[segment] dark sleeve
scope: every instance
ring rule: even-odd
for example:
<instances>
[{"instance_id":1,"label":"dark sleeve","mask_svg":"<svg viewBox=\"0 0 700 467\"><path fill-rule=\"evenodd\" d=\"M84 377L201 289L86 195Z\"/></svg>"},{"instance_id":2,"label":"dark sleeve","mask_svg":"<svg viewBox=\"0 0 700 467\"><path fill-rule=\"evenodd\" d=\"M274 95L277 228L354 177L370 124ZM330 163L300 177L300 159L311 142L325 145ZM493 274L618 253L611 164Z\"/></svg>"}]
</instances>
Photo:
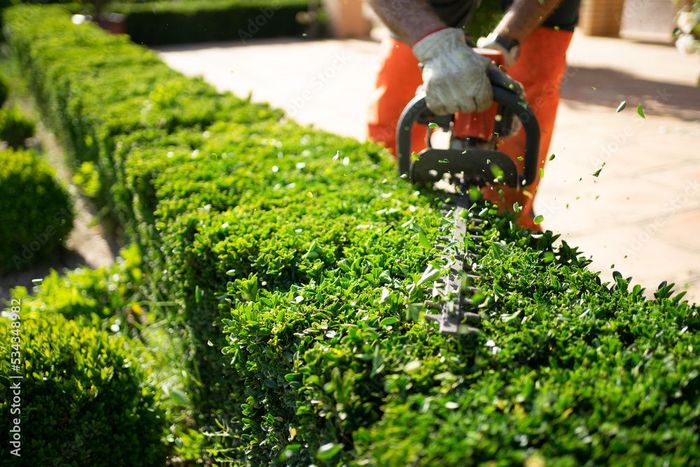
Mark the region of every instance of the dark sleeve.
<instances>
[{"instance_id":1,"label":"dark sleeve","mask_svg":"<svg viewBox=\"0 0 700 467\"><path fill-rule=\"evenodd\" d=\"M429 0L430 4L441 19L448 25L452 27L461 27L469 22L481 0Z\"/></svg>"},{"instance_id":2,"label":"dark sleeve","mask_svg":"<svg viewBox=\"0 0 700 467\"><path fill-rule=\"evenodd\" d=\"M579 11L581 0L564 0L561 4L546 20L542 25L546 27L568 31L573 31L577 25L579 20ZM508 9L512 4L512 0L500 0L504 11Z\"/></svg>"}]
</instances>

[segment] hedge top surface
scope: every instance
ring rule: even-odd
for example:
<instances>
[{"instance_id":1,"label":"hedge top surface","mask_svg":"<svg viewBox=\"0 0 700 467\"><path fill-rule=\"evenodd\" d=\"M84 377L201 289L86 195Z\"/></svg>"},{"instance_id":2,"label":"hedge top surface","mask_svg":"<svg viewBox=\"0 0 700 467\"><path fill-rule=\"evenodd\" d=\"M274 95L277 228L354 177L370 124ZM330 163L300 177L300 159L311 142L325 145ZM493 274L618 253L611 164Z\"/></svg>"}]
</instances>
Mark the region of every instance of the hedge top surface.
<instances>
[{"instance_id":1,"label":"hedge top surface","mask_svg":"<svg viewBox=\"0 0 700 467\"><path fill-rule=\"evenodd\" d=\"M158 287L183 300L197 358L194 369L202 383L191 390L206 423L225 434L222 445L237 462L298 464L347 462L385 465L507 463L544 458L563 464L625 460L683 463L698 456L700 312L663 284L652 301L644 298L641 288L618 276L614 284L602 284L579 253L549 234L536 236L514 229L491 208L471 214L489 222L484 243L472 245L480 278L476 283L486 324L478 341L447 339L420 318L420 306L441 266L433 246L441 231L449 227L433 195L398 179L388 155L376 147L317 131L286 120L280 112L214 91L201 81L185 79L162 66L150 53L117 39L106 39L89 27L73 27L55 10L23 8L8 12L9 38L64 140L98 163L108 198L133 238L143 246ZM124 83L103 94L95 92L111 82Z\"/></svg>"}]
</instances>

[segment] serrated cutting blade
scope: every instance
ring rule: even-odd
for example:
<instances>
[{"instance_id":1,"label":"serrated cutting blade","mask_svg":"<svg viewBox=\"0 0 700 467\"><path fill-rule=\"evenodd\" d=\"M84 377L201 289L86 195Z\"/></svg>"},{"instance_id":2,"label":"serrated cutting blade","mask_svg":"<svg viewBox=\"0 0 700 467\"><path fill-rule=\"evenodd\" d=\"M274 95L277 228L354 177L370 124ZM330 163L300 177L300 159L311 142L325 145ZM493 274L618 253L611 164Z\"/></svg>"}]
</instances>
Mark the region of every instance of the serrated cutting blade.
<instances>
[{"instance_id":1,"label":"serrated cutting blade","mask_svg":"<svg viewBox=\"0 0 700 467\"><path fill-rule=\"evenodd\" d=\"M450 207L453 225L452 233L443 249L446 262L447 274L442 278L435 282L432 293L432 300L425 305L436 313L426 315L427 319L437 322L441 333L451 335L473 335L478 334L481 321L478 311L478 304L474 302L473 297L477 291L471 284L476 277L475 272L475 259L467 244L474 244L482 239L481 234L483 221L469 217L469 212L474 204L466 194L453 196Z\"/></svg>"}]
</instances>

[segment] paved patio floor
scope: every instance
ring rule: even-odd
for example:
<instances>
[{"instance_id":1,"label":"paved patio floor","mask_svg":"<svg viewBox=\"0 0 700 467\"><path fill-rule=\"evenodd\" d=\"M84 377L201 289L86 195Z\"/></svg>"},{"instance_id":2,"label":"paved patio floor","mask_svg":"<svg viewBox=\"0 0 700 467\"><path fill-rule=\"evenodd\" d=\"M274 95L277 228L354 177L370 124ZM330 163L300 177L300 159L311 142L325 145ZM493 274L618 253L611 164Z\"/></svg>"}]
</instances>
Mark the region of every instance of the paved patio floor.
<instances>
[{"instance_id":1,"label":"paved patio floor","mask_svg":"<svg viewBox=\"0 0 700 467\"><path fill-rule=\"evenodd\" d=\"M700 59L681 55L670 46L576 35L569 53L570 66L562 91L562 101L551 151L557 157L548 165L535 208L545 217L545 227L562 234L563 239L577 246L593 258L593 265L608 278L615 269L651 290L664 280L677 283L693 301L700 301L700 115L700 89L696 85L700 70ZM200 75L222 90L229 90L286 109L296 120L339 133L364 139L366 109L381 55L381 44L367 41L314 41L292 40L246 44L222 43L161 49L161 56L173 67L189 75ZM641 102L648 116L644 120L634 111ZM623 99L629 104L624 112L614 112Z\"/></svg>"}]
</instances>

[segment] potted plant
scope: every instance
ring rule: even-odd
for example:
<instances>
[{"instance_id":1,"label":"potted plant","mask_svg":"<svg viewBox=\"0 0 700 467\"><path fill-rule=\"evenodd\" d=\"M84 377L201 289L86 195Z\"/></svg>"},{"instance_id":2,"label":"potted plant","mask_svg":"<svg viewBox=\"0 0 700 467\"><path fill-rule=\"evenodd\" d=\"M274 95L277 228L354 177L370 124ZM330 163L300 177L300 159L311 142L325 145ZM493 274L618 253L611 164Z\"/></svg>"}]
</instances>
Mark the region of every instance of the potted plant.
<instances>
[{"instance_id":1,"label":"potted plant","mask_svg":"<svg viewBox=\"0 0 700 467\"><path fill-rule=\"evenodd\" d=\"M580 12L580 27L585 34L595 36L599 36L618 37L620 32L625 0L583 0Z\"/></svg>"},{"instance_id":2,"label":"potted plant","mask_svg":"<svg viewBox=\"0 0 700 467\"><path fill-rule=\"evenodd\" d=\"M693 2L687 2L682 5L676 17L676 29L674 32L676 48L680 51L689 54L696 53L700 53L700 0L696 0Z\"/></svg>"},{"instance_id":3,"label":"potted plant","mask_svg":"<svg viewBox=\"0 0 700 467\"><path fill-rule=\"evenodd\" d=\"M355 38L364 38L368 37L371 29L371 24L364 12L364 1L354 0L324 0L324 7L329 20L331 31L335 37L344 38L354 37Z\"/></svg>"},{"instance_id":4,"label":"potted plant","mask_svg":"<svg viewBox=\"0 0 700 467\"><path fill-rule=\"evenodd\" d=\"M125 33L124 20L124 15L106 11L111 0L81 0L81 4L87 7L92 15L92 20L104 29L114 34L121 34Z\"/></svg>"}]
</instances>

